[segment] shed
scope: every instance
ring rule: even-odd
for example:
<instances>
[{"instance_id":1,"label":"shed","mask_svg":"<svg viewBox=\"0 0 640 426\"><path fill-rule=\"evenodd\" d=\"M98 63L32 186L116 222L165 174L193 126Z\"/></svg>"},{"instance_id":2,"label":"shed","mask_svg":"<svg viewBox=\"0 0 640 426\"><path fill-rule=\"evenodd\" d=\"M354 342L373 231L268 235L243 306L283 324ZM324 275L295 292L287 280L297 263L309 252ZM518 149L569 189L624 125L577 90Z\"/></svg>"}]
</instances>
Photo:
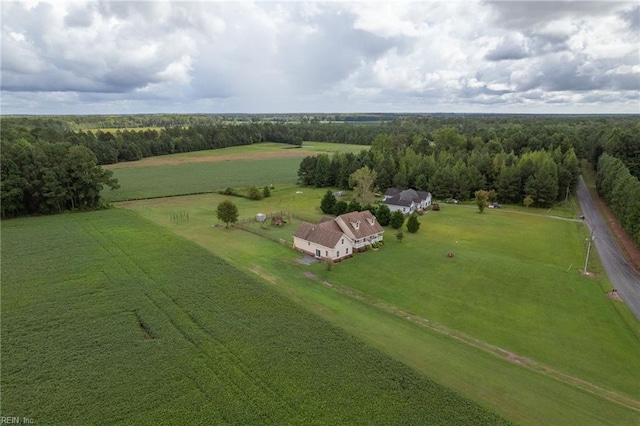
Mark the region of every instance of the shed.
<instances>
[{"instance_id":1,"label":"shed","mask_svg":"<svg viewBox=\"0 0 640 426\"><path fill-rule=\"evenodd\" d=\"M256 216L256 221L259 222L264 222L266 219L266 215L263 213L257 213Z\"/></svg>"}]
</instances>

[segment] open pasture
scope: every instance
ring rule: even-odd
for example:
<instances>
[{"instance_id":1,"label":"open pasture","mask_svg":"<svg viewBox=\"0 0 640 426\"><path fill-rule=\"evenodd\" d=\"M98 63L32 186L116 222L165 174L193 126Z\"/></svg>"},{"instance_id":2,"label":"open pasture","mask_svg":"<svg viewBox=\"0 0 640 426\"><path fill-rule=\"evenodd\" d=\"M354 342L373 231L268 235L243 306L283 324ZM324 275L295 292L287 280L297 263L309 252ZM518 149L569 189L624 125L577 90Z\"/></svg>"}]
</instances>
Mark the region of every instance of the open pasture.
<instances>
[{"instance_id":1,"label":"open pasture","mask_svg":"<svg viewBox=\"0 0 640 426\"><path fill-rule=\"evenodd\" d=\"M388 231L384 249L360 254L327 270L324 265L300 266L296 262L300 255L271 241L236 229L211 228L215 220L215 207L225 196L208 195L126 203L126 206L227 259L235 265L259 275L288 296L404 362L516 422L535 424L548 423L635 424L639 417L640 386L633 372L640 370L640 328L623 304L604 295L611 288L605 276L597 281L583 277L577 272L584 260L586 233L581 223L545 217L546 211L531 208L528 215L493 209L482 215L470 207L444 205L442 212L430 212L421 217L422 227L417 235L406 234L402 244L395 240L393 231ZM242 218L280 208L319 217L318 203L326 190L311 189L282 186L261 202L236 199ZM388 312L398 309L452 330L455 334L500 348L512 359L489 359L472 345L439 336ZM167 218L169 211L190 211L190 223L171 223ZM518 356L536 361L540 369L519 366ZM598 270L597 260L592 257L591 270ZM590 384L587 388L574 385L579 381ZM454 252L455 258L446 258L448 252ZM553 370L551 377L542 370Z\"/></svg>"},{"instance_id":2,"label":"open pasture","mask_svg":"<svg viewBox=\"0 0 640 426\"><path fill-rule=\"evenodd\" d=\"M504 422L479 406L419 374L309 312L262 283L191 242L124 209L3 221L2 280L2 416L29 417L39 424L162 424L180 422L207 424L497 424Z\"/></svg>"}]
</instances>

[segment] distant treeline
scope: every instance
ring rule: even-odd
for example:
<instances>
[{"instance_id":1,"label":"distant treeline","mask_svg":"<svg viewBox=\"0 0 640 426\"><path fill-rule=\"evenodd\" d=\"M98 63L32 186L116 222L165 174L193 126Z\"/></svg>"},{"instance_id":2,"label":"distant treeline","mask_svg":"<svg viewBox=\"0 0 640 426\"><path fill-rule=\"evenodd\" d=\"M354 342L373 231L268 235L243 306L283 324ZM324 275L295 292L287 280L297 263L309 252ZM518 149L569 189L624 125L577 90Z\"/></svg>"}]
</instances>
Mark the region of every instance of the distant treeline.
<instances>
[{"instance_id":1,"label":"distant treeline","mask_svg":"<svg viewBox=\"0 0 640 426\"><path fill-rule=\"evenodd\" d=\"M283 124L263 123L200 125L188 127L169 127L158 130L151 129L141 130L95 131L73 131L65 129L56 122L54 126L29 128L15 125L2 126L2 140L11 141L23 141L31 143L41 141L56 143L64 142L85 147L94 153L99 164L111 164L124 161L133 161L147 157L252 144L266 141L302 145L302 139L294 132L292 127Z\"/></svg>"},{"instance_id":2,"label":"distant treeline","mask_svg":"<svg viewBox=\"0 0 640 426\"><path fill-rule=\"evenodd\" d=\"M339 155L334 160L321 156L302 162L300 174L302 182L309 185L346 187L345 173L358 165L368 165L378 171L378 187L407 186L430 190L437 197L469 198L475 189L496 188L504 202L521 202L524 195L532 195L537 205L547 205L563 198L576 182L573 157L589 159L595 165L603 152L621 160L634 178L640 177L640 127L638 116L559 115L403 114L280 114L262 115L153 114L116 116L0 116L0 132L3 148L19 143L23 148L59 144L84 147L92 152L98 164L109 164L152 156L244 145L268 141L299 145L304 141L323 141L374 146L373 152L356 155ZM310 170L314 160L322 170L328 160L331 173L318 172L317 178ZM3 192L8 183L3 154ZM55 212L59 207L45 207ZM21 179L28 181L32 178L25 175ZM33 212L33 207L23 211Z\"/></svg>"},{"instance_id":3,"label":"distant treeline","mask_svg":"<svg viewBox=\"0 0 640 426\"><path fill-rule=\"evenodd\" d=\"M508 203L521 203L526 195L532 196L534 205L544 207L549 206L562 199L575 188L580 171L579 162L572 145L559 139L554 149L523 150L518 156L513 149L506 151L504 146L496 140L485 143L479 138L473 138L471 145L453 126L434 131L432 141L416 138L410 140L398 135L380 134L374 140L370 151L363 151L356 155L339 153L331 157L325 154L305 157L301 163L298 173L301 184L318 187L335 187L345 189L350 188L349 176L361 167L367 166L376 173L375 185L381 192L390 187L407 188L430 191L436 199L454 198L464 200L471 198L478 189L495 189L500 201Z\"/></svg>"},{"instance_id":4,"label":"distant treeline","mask_svg":"<svg viewBox=\"0 0 640 426\"><path fill-rule=\"evenodd\" d=\"M598 161L597 174L597 188L600 193L614 212L620 223L624 229L634 241L636 245L640 245L640 182L637 177L633 176L628 168L622 160L607 154L603 154Z\"/></svg>"},{"instance_id":5,"label":"distant treeline","mask_svg":"<svg viewBox=\"0 0 640 426\"><path fill-rule=\"evenodd\" d=\"M299 145L303 140L370 145L378 135L385 134L410 142L429 143L434 140L434 132L447 127L455 128L465 139L468 152L480 143L498 142L506 152L520 156L523 152L543 149L550 151L561 145L563 152L572 146L579 158L588 158L594 165L602 152L607 152L625 161L634 177L640 175L640 129L637 116L478 115L446 114L329 114L217 115L154 114L150 115L102 116L2 117L0 122L3 140L62 142L85 146L94 152L100 165L174 153L229 147L267 141ZM116 131L101 131L114 128L122 128ZM138 130L127 129L135 126Z\"/></svg>"}]
</instances>

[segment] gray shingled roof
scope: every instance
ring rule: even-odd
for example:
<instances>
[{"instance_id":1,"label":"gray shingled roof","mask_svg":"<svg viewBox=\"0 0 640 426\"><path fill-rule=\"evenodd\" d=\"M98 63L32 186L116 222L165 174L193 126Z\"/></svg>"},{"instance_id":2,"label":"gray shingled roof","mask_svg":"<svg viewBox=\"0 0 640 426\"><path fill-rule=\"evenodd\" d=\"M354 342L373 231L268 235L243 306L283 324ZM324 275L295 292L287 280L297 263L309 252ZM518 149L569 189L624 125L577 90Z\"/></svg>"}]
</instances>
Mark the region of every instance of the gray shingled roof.
<instances>
[{"instance_id":1,"label":"gray shingled roof","mask_svg":"<svg viewBox=\"0 0 640 426\"><path fill-rule=\"evenodd\" d=\"M413 189L408 189L402 191L396 188L389 188L385 193L385 199L384 203L386 204L409 207L412 202L419 203L430 195L429 192L421 191L417 191Z\"/></svg>"}]
</instances>

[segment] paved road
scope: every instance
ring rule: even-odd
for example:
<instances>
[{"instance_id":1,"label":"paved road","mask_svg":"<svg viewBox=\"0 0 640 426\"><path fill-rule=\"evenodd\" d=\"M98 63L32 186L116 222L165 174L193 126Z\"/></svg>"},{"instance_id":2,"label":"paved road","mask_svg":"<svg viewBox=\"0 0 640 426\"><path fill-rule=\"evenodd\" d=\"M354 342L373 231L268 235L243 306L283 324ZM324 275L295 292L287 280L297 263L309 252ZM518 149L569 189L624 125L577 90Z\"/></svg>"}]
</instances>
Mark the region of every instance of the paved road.
<instances>
[{"instance_id":1,"label":"paved road","mask_svg":"<svg viewBox=\"0 0 640 426\"><path fill-rule=\"evenodd\" d=\"M606 273L614 287L627 305L640 321L640 274L633 269L626 261L599 212L581 176L577 191L578 197L583 213L586 217L585 221L590 229L594 232L595 242L595 246Z\"/></svg>"}]
</instances>

